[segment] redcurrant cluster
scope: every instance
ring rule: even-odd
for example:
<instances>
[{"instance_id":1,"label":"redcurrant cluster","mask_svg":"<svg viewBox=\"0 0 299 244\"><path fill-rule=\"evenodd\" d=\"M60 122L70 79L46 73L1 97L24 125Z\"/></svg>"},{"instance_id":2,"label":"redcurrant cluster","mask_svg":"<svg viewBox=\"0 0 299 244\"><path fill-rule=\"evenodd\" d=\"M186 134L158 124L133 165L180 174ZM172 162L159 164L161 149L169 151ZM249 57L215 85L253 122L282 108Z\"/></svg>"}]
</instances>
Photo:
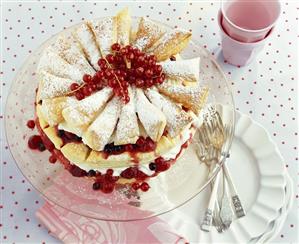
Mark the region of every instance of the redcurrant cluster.
<instances>
[{"instance_id":1,"label":"redcurrant cluster","mask_svg":"<svg viewBox=\"0 0 299 244\"><path fill-rule=\"evenodd\" d=\"M99 80L97 78L97 72L93 78L91 75L85 74L83 77L83 81L84 81L83 85L80 86L79 84L75 83L71 84L70 89L78 100L81 100L88 96L90 96L93 92L101 90L104 87L102 83L97 81Z\"/></svg>"},{"instance_id":2,"label":"redcurrant cluster","mask_svg":"<svg viewBox=\"0 0 299 244\"><path fill-rule=\"evenodd\" d=\"M111 47L112 52L104 57L99 59L98 64L100 68L93 77L87 74L86 73L83 77L84 84L80 86L76 83L73 83L70 88L78 100L80 100L87 96L91 95L95 91L101 90L103 87L108 86L112 88L115 95L121 97L124 103L128 103L130 99L128 93L128 85L134 85L139 88L148 88L154 85L163 83L165 79L165 74L163 73L162 66L157 63L157 59L155 55L147 55L138 49L128 45L122 48L119 43L114 43Z\"/></svg>"}]
</instances>

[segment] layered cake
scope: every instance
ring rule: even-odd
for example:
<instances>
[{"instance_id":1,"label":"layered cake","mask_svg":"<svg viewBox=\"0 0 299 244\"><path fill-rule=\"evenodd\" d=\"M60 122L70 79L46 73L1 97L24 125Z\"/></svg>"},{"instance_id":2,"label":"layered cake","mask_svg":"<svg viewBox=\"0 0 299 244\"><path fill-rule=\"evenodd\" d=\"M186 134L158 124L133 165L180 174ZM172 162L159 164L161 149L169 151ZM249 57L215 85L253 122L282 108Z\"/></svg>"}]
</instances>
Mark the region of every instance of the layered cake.
<instances>
[{"instance_id":1,"label":"layered cake","mask_svg":"<svg viewBox=\"0 0 299 244\"><path fill-rule=\"evenodd\" d=\"M72 31L71 35L59 35L54 44L44 50L38 66L39 83L36 98L36 117L35 122L41 138L32 136L29 141L30 148L44 147L53 153L49 160L53 163L58 159L71 174L78 177L90 177L93 181L93 188L107 193L112 192L116 184L128 184L134 189L149 190L150 186L147 180L170 168L187 147L196 130L196 122L208 96L208 88L201 85L199 76L200 58L182 59L179 54L188 44L191 38L191 33L180 29L167 30L162 26L146 18L140 18L137 31L132 31L131 20L128 9L124 9L114 17L107 17L82 23Z\"/></svg>"}]
</instances>

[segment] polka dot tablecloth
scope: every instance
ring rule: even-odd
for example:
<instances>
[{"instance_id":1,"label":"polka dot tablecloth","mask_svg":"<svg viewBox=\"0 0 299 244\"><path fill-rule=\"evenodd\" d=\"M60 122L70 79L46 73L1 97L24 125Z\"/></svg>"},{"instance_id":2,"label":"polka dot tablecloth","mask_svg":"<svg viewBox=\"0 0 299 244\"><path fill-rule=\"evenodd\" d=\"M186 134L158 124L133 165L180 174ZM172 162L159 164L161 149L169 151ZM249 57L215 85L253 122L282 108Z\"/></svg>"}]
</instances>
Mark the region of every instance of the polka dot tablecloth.
<instances>
[{"instance_id":1,"label":"polka dot tablecloth","mask_svg":"<svg viewBox=\"0 0 299 244\"><path fill-rule=\"evenodd\" d=\"M293 198L295 202L280 234L276 237L275 241L293 243L298 242L298 212L298 119L297 115L298 57L298 30L299 2L282 2L282 14L274 33L267 43L263 51L251 65L239 68L231 66L223 62L219 33L217 23L217 14L219 7L219 2L209 2L205 1L197 2L121 2L92 2L70 1L66 2L58 1L7 1L2 3L1 32L1 67L0 72L1 84L1 110L0 114L1 128L1 201L0 242L9 243L17 242L38 243L58 243L58 241L49 235L46 229L40 225L35 217L35 212L44 203L39 195L20 173L9 152L5 137L4 124L4 107L11 83L18 70L31 52L47 39L64 28L86 19L115 14L119 10L125 6L129 6L133 15L142 15L161 21L174 27L181 27L192 31L194 37L217 58L224 69L230 81L237 109L249 115L266 127L277 144L285 160L285 166L294 180L295 192Z\"/></svg>"}]
</instances>

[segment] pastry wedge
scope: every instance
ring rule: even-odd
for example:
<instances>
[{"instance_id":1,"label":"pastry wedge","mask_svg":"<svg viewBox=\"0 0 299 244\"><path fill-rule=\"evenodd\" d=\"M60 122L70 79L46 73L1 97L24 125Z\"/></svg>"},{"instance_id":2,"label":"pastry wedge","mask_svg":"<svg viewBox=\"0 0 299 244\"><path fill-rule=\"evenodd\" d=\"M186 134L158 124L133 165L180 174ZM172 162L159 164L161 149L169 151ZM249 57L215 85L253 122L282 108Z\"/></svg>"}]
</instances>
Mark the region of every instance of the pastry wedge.
<instances>
[{"instance_id":1,"label":"pastry wedge","mask_svg":"<svg viewBox=\"0 0 299 244\"><path fill-rule=\"evenodd\" d=\"M84 143L94 150L98 151L102 151L107 143L108 143L111 136L112 135L118 120L120 113L121 106L121 102L118 97L114 97L106 106L104 109L89 127L82 137Z\"/></svg>"},{"instance_id":2,"label":"pastry wedge","mask_svg":"<svg viewBox=\"0 0 299 244\"><path fill-rule=\"evenodd\" d=\"M117 22L115 17L106 17L99 20L95 20L87 22L94 35L102 57L103 57L110 53L111 49L111 45L117 41Z\"/></svg>"},{"instance_id":3,"label":"pastry wedge","mask_svg":"<svg viewBox=\"0 0 299 244\"><path fill-rule=\"evenodd\" d=\"M159 93L156 89L152 88L146 90L146 94L150 101L158 108L163 112L166 118L167 122L166 128L171 138L175 137L193 121L193 118L178 105L166 97L160 94Z\"/></svg>"},{"instance_id":4,"label":"pastry wedge","mask_svg":"<svg viewBox=\"0 0 299 244\"><path fill-rule=\"evenodd\" d=\"M205 104L208 96L208 88L197 85L198 86L186 86L178 84L174 84L168 81L165 81L165 82L159 85L158 88L160 92L161 93L169 97L175 101L175 102L180 103L185 107L191 110L196 114L198 115L202 108Z\"/></svg>"},{"instance_id":5,"label":"pastry wedge","mask_svg":"<svg viewBox=\"0 0 299 244\"><path fill-rule=\"evenodd\" d=\"M80 43L81 47L83 50L87 59L94 69L99 70L99 68L98 61L101 56L100 50L99 49L96 43L95 38L92 31L90 30L89 26L85 23L83 23L72 33L76 40Z\"/></svg>"},{"instance_id":6,"label":"pastry wedge","mask_svg":"<svg viewBox=\"0 0 299 244\"><path fill-rule=\"evenodd\" d=\"M156 55L158 61L163 61L168 59L173 55L175 55L181 52L187 45L188 44L192 34L189 32L182 30L175 29L170 31L165 34L152 46L148 52L154 54L152 55Z\"/></svg>"},{"instance_id":7,"label":"pastry wedge","mask_svg":"<svg viewBox=\"0 0 299 244\"><path fill-rule=\"evenodd\" d=\"M47 99L43 99L42 104L41 106L40 104L40 110L42 114L42 116L49 125L52 126L58 125L59 123L63 122L64 119L62 115L62 110L69 105L77 102L77 100L71 97L56 97L58 98Z\"/></svg>"},{"instance_id":8,"label":"pastry wedge","mask_svg":"<svg viewBox=\"0 0 299 244\"><path fill-rule=\"evenodd\" d=\"M81 71L75 66L70 64L66 61L63 58L53 51L51 47L46 49L40 59L38 67L38 72L46 71L51 73L57 76L64 78L72 79L73 81L82 82L82 78L84 74L85 73Z\"/></svg>"},{"instance_id":9,"label":"pastry wedge","mask_svg":"<svg viewBox=\"0 0 299 244\"><path fill-rule=\"evenodd\" d=\"M61 150L61 151L66 158L73 162L80 162L85 161L88 156L90 152L90 149L86 146L84 144L74 143L68 143L62 147Z\"/></svg>"},{"instance_id":10,"label":"pastry wedge","mask_svg":"<svg viewBox=\"0 0 299 244\"><path fill-rule=\"evenodd\" d=\"M143 90L138 88L137 90L136 88L136 109L138 116L139 119L144 129L149 137L154 141L159 141L163 134L164 130L166 126L166 118L159 108L158 108L151 103L147 98L144 93Z\"/></svg>"},{"instance_id":11,"label":"pastry wedge","mask_svg":"<svg viewBox=\"0 0 299 244\"><path fill-rule=\"evenodd\" d=\"M40 128L43 129L49 127L49 125L45 120L43 117L43 113L42 113L40 108L41 106L42 105L38 104L36 106L36 115L38 119L38 123Z\"/></svg>"},{"instance_id":12,"label":"pastry wedge","mask_svg":"<svg viewBox=\"0 0 299 244\"><path fill-rule=\"evenodd\" d=\"M63 144L63 140L59 137L57 137L57 132L55 127L47 126L49 127L44 128L43 131L51 141L54 145L56 149L57 148L60 149Z\"/></svg>"},{"instance_id":13,"label":"pastry wedge","mask_svg":"<svg viewBox=\"0 0 299 244\"><path fill-rule=\"evenodd\" d=\"M57 38L57 39L53 46L53 51L57 53L60 56L66 61L80 70L82 73L87 74L94 75L95 71L89 63L85 57L81 47L77 43L72 36L68 38L63 35L62 35Z\"/></svg>"},{"instance_id":14,"label":"pastry wedge","mask_svg":"<svg viewBox=\"0 0 299 244\"><path fill-rule=\"evenodd\" d=\"M135 97L135 93L134 88L128 88L128 89L130 100L127 104L122 104L121 112L117 126L115 136L113 142L114 140L114 145L116 145L135 144L137 140L139 137L139 127L136 112Z\"/></svg>"},{"instance_id":15,"label":"pastry wedge","mask_svg":"<svg viewBox=\"0 0 299 244\"><path fill-rule=\"evenodd\" d=\"M113 93L111 87L106 87L101 90L82 100L72 104L62 110L62 115L68 127L72 128L76 128L77 132L78 130L82 133L85 129L86 130L93 120L102 110L107 102L111 97Z\"/></svg>"},{"instance_id":16,"label":"pastry wedge","mask_svg":"<svg viewBox=\"0 0 299 244\"><path fill-rule=\"evenodd\" d=\"M56 97L63 96L70 92L70 85L75 82L72 79L64 78L59 77L50 73L46 71L42 71L38 74L40 80L37 100L41 100L49 98L53 98Z\"/></svg>"},{"instance_id":17,"label":"pastry wedge","mask_svg":"<svg viewBox=\"0 0 299 244\"><path fill-rule=\"evenodd\" d=\"M130 41L131 25L131 18L128 7L123 9L123 10L118 13L116 17L117 27L117 41L120 45L124 46L128 45Z\"/></svg>"},{"instance_id":18,"label":"pastry wedge","mask_svg":"<svg viewBox=\"0 0 299 244\"><path fill-rule=\"evenodd\" d=\"M146 51L156 43L166 31L162 26L146 18L141 17L135 39L133 45L138 48L142 51Z\"/></svg>"},{"instance_id":19,"label":"pastry wedge","mask_svg":"<svg viewBox=\"0 0 299 244\"><path fill-rule=\"evenodd\" d=\"M160 64L163 68L163 72L165 73L167 78L172 79L179 80L185 82L196 82L199 80L200 64L200 59L199 57L197 58L184 60L170 61L161 62Z\"/></svg>"}]
</instances>

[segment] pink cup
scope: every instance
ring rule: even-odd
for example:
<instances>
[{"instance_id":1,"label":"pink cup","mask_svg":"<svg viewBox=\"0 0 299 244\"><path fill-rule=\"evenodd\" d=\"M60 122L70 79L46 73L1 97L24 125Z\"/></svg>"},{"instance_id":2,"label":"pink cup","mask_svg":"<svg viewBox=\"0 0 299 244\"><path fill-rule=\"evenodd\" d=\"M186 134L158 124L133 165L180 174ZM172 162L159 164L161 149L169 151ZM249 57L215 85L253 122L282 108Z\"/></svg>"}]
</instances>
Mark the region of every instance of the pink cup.
<instances>
[{"instance_id":1,"label":"pink cup","mask_svg":"<svg viewBox=\"0 0 299 244\"><path fill-rule=\"evenodd\" d=\"M223 0L221 4L221 10L223 15L222 22L222 27L230 37L241 42L246 42L250 43L259 41L265 38L271 29L272 29L280 15L281 7L279 0Z\"/></svg>"},{"instance_id":2,"label":"pink cup","mask_svg":"<svg viewBox=\"0 0 299 244\"><path fill-rule=\"evenodd\" d=\"M272 33L273 32L273 28L269 31L268 35L262 40L257 42L251 43L240 42L230 37L224 30L221 24L222 22L223 17L221 11L219 11L218 16L218 23L220 28L222 41L222 50L224 58L227 62L233 65L238 66L244 66L250 63L263 48L265 44L266 41Z\"/></svg>"}]
</instances>

